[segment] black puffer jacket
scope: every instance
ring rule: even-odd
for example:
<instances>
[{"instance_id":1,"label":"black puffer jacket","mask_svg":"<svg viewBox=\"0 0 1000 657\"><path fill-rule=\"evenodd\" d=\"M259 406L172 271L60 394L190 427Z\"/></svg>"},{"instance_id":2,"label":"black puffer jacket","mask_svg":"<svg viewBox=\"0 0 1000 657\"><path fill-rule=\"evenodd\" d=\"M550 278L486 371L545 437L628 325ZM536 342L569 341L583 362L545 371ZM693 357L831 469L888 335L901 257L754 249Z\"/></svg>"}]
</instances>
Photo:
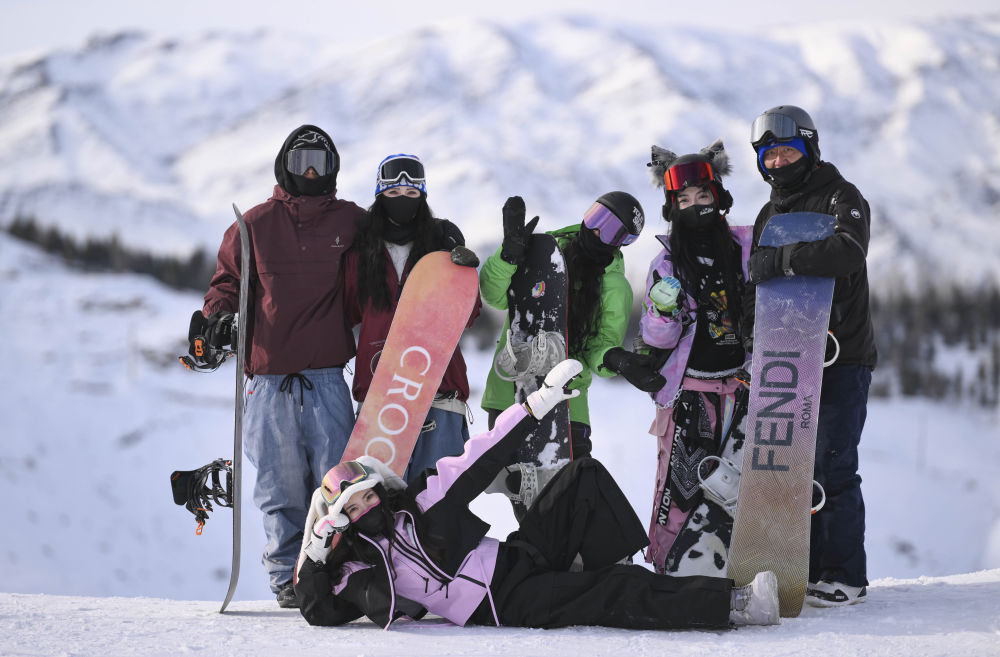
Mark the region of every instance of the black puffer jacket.
<instances>
[{"instance_id":1,"label":"black puffer jacket","mask_svg":"<svg viewBox=\"0 0 1000 657\"><path fill-rule=\"evenodd\" d=\"M753 236L753 251L757 248L764 227L768 219L777 214L793 212L815 212L836 216L835 234L823 240L798 244L792 252L790 264L795 274L829 277L836 277L830 327L840 344L839 364L856 364L874 368L877 362L877 352L870 308L866 260L870 236L870 211L868 203L854 185L844 179L834 165L822 161L802 186L791 190L773 190L769 202L763 206L755 221ZM754 319L755 286L748 285L744 300L744 315L751 326Z\"/></svg>"}]
</instances>

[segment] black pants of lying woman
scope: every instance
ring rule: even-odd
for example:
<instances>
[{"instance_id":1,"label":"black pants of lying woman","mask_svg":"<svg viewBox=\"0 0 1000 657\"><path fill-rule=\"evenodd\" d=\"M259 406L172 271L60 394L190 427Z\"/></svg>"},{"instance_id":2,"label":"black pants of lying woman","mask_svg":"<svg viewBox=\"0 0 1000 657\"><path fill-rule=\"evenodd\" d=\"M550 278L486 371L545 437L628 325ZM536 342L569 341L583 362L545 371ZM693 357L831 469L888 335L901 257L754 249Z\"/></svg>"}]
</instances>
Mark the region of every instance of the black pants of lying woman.
<instances>
[{"instance_id":1,"label":"black pants of lying woman","mask_svg":"<svg viewBox=\"0 0 1000 657\"><path fill-rule=\"evenodd\" d=\"M500 625L551 628L575 625L591 625L639 629L728 628L732 580L710 577L674 577L655 574L642 566L620 563L649 544L647 534L622 491L603 465L591 457L569 462L541 493L516 530L502 544L490 588ZM492 626L496 623L488 599L484 601L468 622Z\"/></svg>"}]
</instances>

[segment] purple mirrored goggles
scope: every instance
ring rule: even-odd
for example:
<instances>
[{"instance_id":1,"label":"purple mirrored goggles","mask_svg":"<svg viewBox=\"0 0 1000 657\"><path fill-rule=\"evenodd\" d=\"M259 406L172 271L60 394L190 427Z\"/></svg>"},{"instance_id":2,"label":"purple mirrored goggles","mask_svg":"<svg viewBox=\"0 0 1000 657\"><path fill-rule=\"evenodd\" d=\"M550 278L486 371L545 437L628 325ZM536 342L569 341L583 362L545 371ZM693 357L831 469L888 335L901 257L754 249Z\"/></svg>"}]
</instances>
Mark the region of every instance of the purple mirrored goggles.
<instances>
[{"instance_id":1,"label":"purple mirrored goggles","mask_svg":"<svg viewBox=\"0 0 1000 657\"><path fill-rule=\"evenodd\" d=\"M628 245L636 241L640 235L632 233L613 212L599 202L595 202L586 212L583 219L584 226L591 230L598 230L599 239L605 244L616 247Z\"/></svg>"}]
</instances>

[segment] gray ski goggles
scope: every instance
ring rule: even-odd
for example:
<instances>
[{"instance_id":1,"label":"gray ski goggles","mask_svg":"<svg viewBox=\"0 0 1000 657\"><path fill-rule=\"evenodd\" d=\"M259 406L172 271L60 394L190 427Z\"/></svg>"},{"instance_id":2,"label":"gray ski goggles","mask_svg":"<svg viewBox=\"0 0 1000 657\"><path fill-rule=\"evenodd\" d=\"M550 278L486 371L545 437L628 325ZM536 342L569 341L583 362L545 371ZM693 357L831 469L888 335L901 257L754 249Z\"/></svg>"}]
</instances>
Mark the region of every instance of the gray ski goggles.
<instances>
[{"instance_id":1,"label":"gray ski goggles","mask_svg":"<svg viewBox=\"0 0 1000 657\"><path fill-rule=\"evenodd\" d=\"M296 149L287 152L285 167L291 174L303 176L311 167L318 176L325 176L333 172L336 164L335 154L331 151L316 149Z\"/></svg>"},{"instance_id":2,"label":"gray ski goggles","mask_svg":"<svg viewBox=\"0 0 1000 657\"><path fill-rule=\"evenodd\" d=\"M783 140L799 137L799 129L797 123L787 115L775 113L765 113L756 118L752 125L751 132L751 145L757 147L768 139Z\"/></svg>"}]
</instances>

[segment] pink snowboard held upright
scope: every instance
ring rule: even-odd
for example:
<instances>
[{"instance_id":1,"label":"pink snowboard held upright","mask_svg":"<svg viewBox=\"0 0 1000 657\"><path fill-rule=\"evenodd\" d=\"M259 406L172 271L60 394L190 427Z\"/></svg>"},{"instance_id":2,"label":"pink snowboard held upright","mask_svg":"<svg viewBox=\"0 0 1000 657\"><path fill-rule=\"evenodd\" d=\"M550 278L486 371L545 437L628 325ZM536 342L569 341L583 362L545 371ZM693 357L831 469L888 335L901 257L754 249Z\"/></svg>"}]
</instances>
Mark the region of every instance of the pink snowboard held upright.
<instances>
[{"instance_id":1,"label":"pink snowboard held upright","mask_svg":"<svg viewBox=\"0 0 1000 657\"><path fill-rule=\"evenodd\" d=\"M401 476L406 468L416 441L449 362L472 312L478 292L478 277L475 268L455 265L446 251L428 253L414 267L406 281L369 390L343 456L341 460L352 460L366 454L376 457Z\"/></svg>"}]
</instances>

